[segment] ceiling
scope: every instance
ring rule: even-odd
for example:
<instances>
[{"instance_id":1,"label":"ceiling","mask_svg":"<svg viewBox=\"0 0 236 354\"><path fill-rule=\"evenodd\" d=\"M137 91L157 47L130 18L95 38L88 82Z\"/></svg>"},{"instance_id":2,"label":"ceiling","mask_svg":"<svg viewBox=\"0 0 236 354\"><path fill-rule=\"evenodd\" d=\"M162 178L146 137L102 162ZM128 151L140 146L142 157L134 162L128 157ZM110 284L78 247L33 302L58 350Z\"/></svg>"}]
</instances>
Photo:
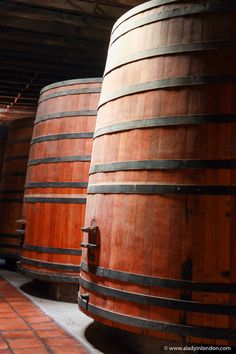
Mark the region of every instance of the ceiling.
<instances>
[{"instance_id":1,"label":"ceiling","mask_svg":"<svg viewBox=\"0 0 236 354\"><path fill-rule=\"evenodd\" d=\"M146 1L134 0L127 1L117 0L84 1L74 0L0 0L0 125L15 119L34 115L36 111L39 92L42 87L51 83L67 79L102 76L104 68L111 29L114 23L120 16L131 8Z\"/></svg>"}]
</instances>

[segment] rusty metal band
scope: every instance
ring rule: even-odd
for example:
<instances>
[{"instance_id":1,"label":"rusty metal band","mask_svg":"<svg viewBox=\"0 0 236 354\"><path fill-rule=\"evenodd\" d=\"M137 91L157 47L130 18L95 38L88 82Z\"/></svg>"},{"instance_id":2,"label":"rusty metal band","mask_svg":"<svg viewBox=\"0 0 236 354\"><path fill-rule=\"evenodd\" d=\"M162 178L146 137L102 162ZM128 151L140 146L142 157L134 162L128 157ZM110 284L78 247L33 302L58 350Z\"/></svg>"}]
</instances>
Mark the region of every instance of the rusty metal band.
<instances>
[{"instance_id":1,"label":"rusty metal band","mask_svg":"<svg viewBox=\"0 0 236 354\"><path fill-rule=\"evenodd\" d=\"M87 182L30 182L25 184L25 189L42 188L87 188L88 184Z\"/></svg>"},{"instance_id":2,"label":"rusty metal band","mask_svg":"<svg viewBox=\"0 0 236 354\"><path fill-rule=\"evenodd\" d=\"M44 280L49 281L61 282L70 283L79 283L79 276L63 274L59 273L58 274L50 273L45 273L41 271L31 270L30 270L19 265L18 268L19 272L34 279Z\"/></svg>"},{"instance_id":3,"label":"rusty metal band","mask_svg":"<svg viewBox=\"0 0 236 354\"><path fill-rule=\"evenodd\" d=\"M41 253L59 254L68 255L72 255L81 256L82 254L82 250L76 249L60 248L56 248L41 246L36 246L28 244L24 244L23 247L24 250L33 251Z\"/></svg>"},{"instance_id":4,"label":"rusty metal band","mask_svg":"<svg viewBox=\"0 0 236 354\"><path fill-rule=\"evenodd\" d=\"M107 163L105 164L92 165L90 168L90 174L100 173L121 171L138 170L155 170L188 169L236 169L236 160L229 160L225 159L219 160L182 160L139 160L133 161L135 160L128 161Z\"/></svg>"},{"instance_id":5,"label":"rusty metal band","mask_svg":"<svg viewBox=\"0 0 236 354\"><path fill-rule=\"evenodd\" d=\"M28 155L16 155L12 156L9 156L4 159L4 162L12 161L21 160L28 160Z\"/></svg>"},{"instance_id":6,"label":"rusty metal band","mask_svg":"<svg viewBox=\"0 0 236 354\"><path fill-rule=\"evenodd\" d=\"M236 4L228 1L226 1L222 3L217 2L205 4L196 4L192 6L180 7L162 12L158 12L153 14L131 22L127 21L127 22L124 21L122 27L120 23L113 31L110 42L110 46L118 39L123 36L129 32L141 27L155 23L160 21L169 20L174 18L188 16L192 16L209 13L220 12L228 12L236 10ZM152 6L153 8L156 6Z\"/></svg>"},{"instance_id":7,"label":"rusty metal band","mask_svg":"<svg viewBox=\"0 0 236 354\"><path fill-rule=\"evenodd\" d=\"M50 135L37 137L32 139L31 144L31 145L47 141L54 141L66 139L82 139L93 138L94 133L92 132L86 132L84 133L76 133L60 134Z\"/></svg>"},{"instance_id":8,"label":"rusty metal band","mask_svg":"<svg viewBox=\"0 0 236 354\"><path fill-rule=\"evenodd\" d=\"M183 336L189 336L207 338L227 340L235 340L235 329L216 328L195 326L178 324L162 322L144 318L140 317L136 317L102 309L102 308L95 306L82 300L80 293L78 299L79 306L83 308L86 312L94 315L117 323L140 328L176 334Z\"/></svg>"},{"instance_id":9,"label":"rusty metal band","mask_svg":"<svg viewBox=\"0 0 236 354\"><path fill-rule=\"evenodd\" d=\"M80 270L80 266L77 266L66 264L47 262L40 261L26 258L27 257L21 257L22 264L26 264L43 268L59 270L60 269L79 272Z\"/></svg>"},{"instance_id":10,"label":"rusty metal band","mask_svg":"<svg viewBox=\"0 0 236 354\"><path fill-rule=\"evenodd\" d=\"M202 115L194 115L172 116L164 116L142 119L127 121L114 124L104 127L97 129L94 134L94 138L107 134L111 134L116 133L127 131L135 129L142 129L167 127L178 126L183 127L181 126L208 124L217 124L236 123L236 114L212 115Z\"/></svg>"},{"instance_id":11,"label":"rusty metal band","mask_svg":"<svg viewBox=\"0 0 236 354\"><path fill-rule=\"evenodd\" d=\"M41 89L40 94L44 93L44 92L52 89L61 87L66 86L81 84L98 83L102 83L102 78L86 78L82 79L78 79L66 80L54 83L46 86Z\"/></svg>"},{"instance_id":12,"label":"rusty metal band","mask_svg":"<svg viewBox=\"0 0 236 354\"><path fill-rule=\"evenodd\" d=\"M86 198L63 198L45 197L31 197L25 196L23 200L23 202L28 203L45 203L62 204L86 204Z\"/></svg>"},{"instance_id":13,"label":"rusty metal band","mask_svg":"<svg viewBox=\"0 0 236 354\"><path fill-rule=\"evenodd\" d=\"M236 84L236 75L223 75L221 76L193 76L179 77L146 82L139 84L124 87L118 90L112 92L103 97L102 94L99 103L99 108L105 104L116 99L131 95L142 93L149 91L164 89L179 89L187 87L196 87L205 85L226 84Z\"/></svg>"},{"instance_id":14,"label":"rusty metal band","mask_svg":"<svg viewBox=\"0 0 236 354\"><path fill-rule=\"evenodd\" d=\"M57 157L53 157L37 159L29 160L28 165L29 166L37 165L42 164L58 163L71 162L87 162L91 161L91 156L89 155L85 155L81 156L73 156Z\"/></svg>"},{"instance_id":15,"label":"rusty metal band","mask_svg":"<svg viewBox=\"0 0 236 354\"><path fill-rule=\"evenodd\" d=\"M151 0L153 1L144 2L146 3L136 6L128 11L117 20L114 25L112 29L112 33L114 32L116 28L129 19L134 16L142 12L153 9L154 8L159 6L166 5L173 3L177 3L180 1L178 0Z\"/></svg>"},{"instance_id":16,"label":"rusty metal band","mask_svg":"<svg viewBox=\"0 0 236 354\"><path fill-rule=\"evenodd\" d=\"M103 185L89 185L88 190L88 194L133 194L137 195L142 194L152 195L171 194L184 194L205 195L236 195L236 186L214 185L215 186L209 185L163 185L135 184L120 184L122 185L116 184L105 184Z\"/></svg>"},{"instance_id":17,"label":"rusty metal band","mask_svg":"<svg viewBox=\"0 0 236 354\"><path fill-rule=\"evenodd\" d=\"M183 44L174 44L145 50L130 54L127 54L124 58L120 57L115 57L116 61L114 65L114 58L112 61L112 65L109 65L109 58L105 68L104 77L109 73L114 70L124 65L127 65L134 62L142 60L154 58L162 56L171 55L178 55L188 53L192 53L196 54L199 52L215 50L222 50L222 54L223 52L225 56L225 50L230 49L231 51L236 48L236 43L235 39L230 41L221 41L193 43Z\"/></svg>"},{"instance_id":18,"label":"rusty metal band","mask_svg":"<svg viewBox=\"0 0 236 354\"><path fill-rule=\"evenodd\" d=\"M35 121L35 125L43 121L45 121L53 119L58 119L71 117L75 118L87 117L85 118L92 117L93 117L97 115L97 110L82 110L80 111L70 111L54 113L41 116L37 116Z\"/></svg>"},{"instance_id":19,"label":"rusty metal band","mask_svg":"<svg viewBox=\"0 0 236 354\"><path fill-rule=\"evenodd\" d=\"M80 285L86 289L90 291L106 297L111 298L148 305L151 306L155 306L186 311L208 313L226 315L236 315L236 306L233 305L211 304L202 303L194 301L190 301L154 296L126 291L93 283L86 280L80 276Z\"/></svg>"},{"instance_id":20,"label":"rusty metal band","mask_svg":"<svg viewBox=\"0 0 236 354\"><path fill-rule=\"evenodd\" d=\"M190 281L186 280L157 277L138 274L111 269L98 266L98 267L88 264L83 261L81 263L81 270L82 270L88 273L91 273L97 276L120 281L133 284L145 286L157 287L175 289L184 289L184 290L214 293L223 293L236 294L236 283L216 283L208 282Z\"/></svg>"},{"instance_id":21,"label":"rusty metal band","mask_svg":"<svg viewBox=\"0 0 236 354\"><path fill-rule=\"evenodd\" d=\"M58 92L50 94L44 96L39 98L38 104L39 104L47 100L60 97L74 95L82 94L99 93L101 92L101 88L82 88L84 89L79 89L69 90Z\"/></svg>"}]
</instances>

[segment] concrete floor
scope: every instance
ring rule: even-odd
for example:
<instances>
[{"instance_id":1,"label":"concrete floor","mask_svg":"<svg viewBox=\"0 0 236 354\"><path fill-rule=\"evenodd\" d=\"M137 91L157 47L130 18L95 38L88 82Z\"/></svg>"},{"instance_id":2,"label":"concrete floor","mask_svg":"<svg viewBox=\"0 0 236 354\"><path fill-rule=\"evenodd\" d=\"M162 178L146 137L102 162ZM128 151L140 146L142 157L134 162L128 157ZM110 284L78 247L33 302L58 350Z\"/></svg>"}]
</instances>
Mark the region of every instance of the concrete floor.
<instances>
[{"instance_id":1,"label":"concrete floor","mask_svg":"<svg viewBox=\"0 0 236 354\"><path fill-rule=\"evenodd\" d=\"M80 341L83 345L90 353L99 354L134 354L137 352L130 348L128 344L116 337L105 328L101 328L89 317L82 313L79 309L77 304L56 301L47 299L41 293L37 294L37 290L33 292L34 295L27 290L32 283L32 279L14 271L11 271L0 268L0 275L32 301L35 304L45 313L49 316L71 335Z\"/></svg>"}]
</instances>

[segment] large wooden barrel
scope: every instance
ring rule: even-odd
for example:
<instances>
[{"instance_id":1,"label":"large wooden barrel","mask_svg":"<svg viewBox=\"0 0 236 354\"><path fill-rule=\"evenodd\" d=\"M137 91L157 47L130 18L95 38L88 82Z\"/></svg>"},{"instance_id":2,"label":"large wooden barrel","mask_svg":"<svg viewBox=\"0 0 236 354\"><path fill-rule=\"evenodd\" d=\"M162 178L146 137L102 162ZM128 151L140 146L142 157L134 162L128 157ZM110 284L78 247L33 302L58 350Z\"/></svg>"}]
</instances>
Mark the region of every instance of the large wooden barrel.
<instances>
[{"instance_id":1,"label":"large wooden barrel","mask_svg":"<svg viewBox=\"0 0 236 354\"><path fill-rule=\"evenodd\" d=\"M158 0L149 2L133 9L118 20L113 29L110 44L98 112L91 163L85 224L84 249L82 258L79 303L81 309L98 321L116 327L168 340L216 344L227 344L236 341L236 224L235 220L236 210L236 99L236 53L235 49L236 29L236 1L211 1L207 2Z\"/></svg>"},{"instance_id":2,"label":"large wooden barrel","mask_svg":"<svg viewBox=\"0 0 236 354\"><path fill-rule=\"evenodd\" d=\"M0 187L0 257L7 259L17 259L19 256L20 246L22 238L21 233L16 233L16 231L19 227L16 222L17 220L21 219L23 206L24 185L25 183L26 173L33 128L33 118L28 118L24 119L20 119L11 123L5 150Z\"/></svg>"},{"instance_id":3,"label":"large wooden barrel","mask_svg":"<svg viewBox=\"0 0 236 354\"><path fill-rule=\"evenodd\" d=\"M5 148L6 143L7 139L8 131L8 127L3 125L4 126L0 126L0 180L1 178L2 168L3 164Z\"/></svg>"},{"instance_id":4,"label":"large wooden barrel","mask_svg":"<svg viewBox=\"0 0 236 354\"><path fill-rule=\"evenodd\" d=\"M80 270L80 261L82 252L80 246L82 235L81 230L84 220L87 187L92 147L92 140L94 132L98 104L101 88L101 78L64 81L47 86L41 91L31 146L24 197L24 218L26 222L25 237L22 253L20 271L36 279L59 282L78 282L78 274Z\"/></svg>"}]
</instances>

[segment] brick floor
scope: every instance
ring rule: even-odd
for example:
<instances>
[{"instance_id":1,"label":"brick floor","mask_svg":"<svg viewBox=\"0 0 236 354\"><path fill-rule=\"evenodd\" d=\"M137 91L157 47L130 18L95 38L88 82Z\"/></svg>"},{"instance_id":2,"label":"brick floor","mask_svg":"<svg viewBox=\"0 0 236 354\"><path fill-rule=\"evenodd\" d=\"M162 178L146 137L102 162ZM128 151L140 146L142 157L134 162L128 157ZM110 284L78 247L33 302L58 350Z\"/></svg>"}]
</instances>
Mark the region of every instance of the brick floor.
<instances>
[{"instance_id":1,"label":"brick floor","mask_svg":"<svg viewBox=\"0 0 236 354\"><path fill-rule=\"evenodd\" d=\"M81 343L67 333L48 316L44 314L41 310L15 288L0 276L0 354L57 354L63 353L78 354L87 354L88 352L82 345Z\"/></svg>"}]
</instances>

